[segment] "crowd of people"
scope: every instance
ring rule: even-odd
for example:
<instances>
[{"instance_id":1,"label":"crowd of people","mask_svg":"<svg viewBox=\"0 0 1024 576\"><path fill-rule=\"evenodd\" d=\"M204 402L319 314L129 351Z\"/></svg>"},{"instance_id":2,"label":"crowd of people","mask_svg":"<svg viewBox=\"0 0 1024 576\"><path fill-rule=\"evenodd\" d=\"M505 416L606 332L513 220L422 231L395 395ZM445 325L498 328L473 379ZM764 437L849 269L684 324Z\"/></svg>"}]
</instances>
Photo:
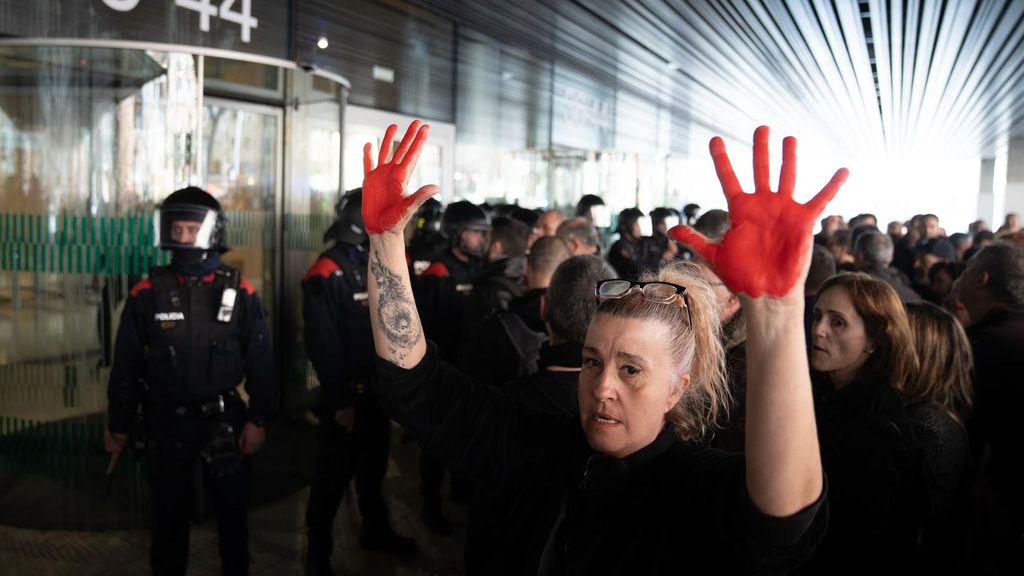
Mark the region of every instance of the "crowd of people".
<instances>
[{"instance_id":1,"label":"crowd of people","mask_svg":"<svg viewBox=\"0 0 1024 576\"><path fill-rule=\"evenodd\" d=\"M1013 213L995 233L982 221L949 235L934 214L918 215L882 230L873 214L820 218L820 232L812 233L828 202L845 181L843 169L807 205L794 202L796 140L783 141L783 164L774 190L768 181L768 129L754 132L754 191L741 190L721 140L713 139L710 149L729 208L707 211L691 204L645 212L633 206L612 217L602 198L584 195L572 212L452 201L445 206L434 197L436 186L405 190L430 127L414 122L395 146L395 126L388 128L377 156L365 149L363 188L344 194L326 239L332 243L302 279L307 350L321 384L320 453L306 515L308 531L307 574L331 574L332 524L349 479L355 477L366 548L407 555L417 554L416 542L392 529L383 482L392 418L421 445L422 522L437 534L451 534L442 491L447 474L451 498L470 502L464 555L468 574L700 573L856 574L891 567L916 572L999 574L1024 568L1024 440L1014 424L1024 389L1019 385L1024 350L1024 232ZM133 371L114 370L107 449L118 454L125 441L128 415L141 400L136 381L147 360L124 339L124 322L135 323L128 337L177 343L167 335L168 314L153 316L160 329L147 325L152 304L122 323L114 361L139 365ZM170 291L223 284L232 280L217 264L175 257L177 275L158 276ZM174 396L169 382L161 403L199 411L210 398L177 372L174 347L168 348L179 386L189 393ZM263 403L233 417L242 440L271 413ZM154 573L183 573L178 543L173 570L154 528ZM212 431L193 434L188 452L173 438L178 459L197 458ZM262 360L247 359L228 376L260 370ZM263 330L257 299L241 311ZM131 290L133 300L155 292L152 283ZM256 349L242 327L243 353ZM243 573L238 553L226 573ZM201 268L192 284L185 263Z\"/></svg>"}]
</instances>

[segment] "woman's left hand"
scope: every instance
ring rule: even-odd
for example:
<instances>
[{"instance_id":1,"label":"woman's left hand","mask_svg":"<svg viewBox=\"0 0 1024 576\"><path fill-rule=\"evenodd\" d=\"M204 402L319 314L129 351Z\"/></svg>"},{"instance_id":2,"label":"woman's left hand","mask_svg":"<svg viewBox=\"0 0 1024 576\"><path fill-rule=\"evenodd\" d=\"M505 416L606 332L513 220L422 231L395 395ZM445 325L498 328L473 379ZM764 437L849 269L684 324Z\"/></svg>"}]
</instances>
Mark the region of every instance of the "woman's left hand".
<instances>
[{"instance_id":1,"label":"woman's left hand","mask_svg":"<svg viewBox=\"0 0 1024 576\"><path fill-rule=\"evenodd\" d=\"M674 226L668 233L671 238L692 248L703 256L731 291L755 297L765 295L780 297L790 293L806 277L814 223L849 175L845 167L838 170L827 185L805 205L793 200L796 166L796 139L788 136L783 142L783 161L777 194L770 190L769 178L768 127L762 126L755 131L753 158L755 191L752 195L743 191L735 175L722 140L717 137L711 140L710 149L727 202L731 228L717 244L687 226Z\"/></svg>"}]
</instances>

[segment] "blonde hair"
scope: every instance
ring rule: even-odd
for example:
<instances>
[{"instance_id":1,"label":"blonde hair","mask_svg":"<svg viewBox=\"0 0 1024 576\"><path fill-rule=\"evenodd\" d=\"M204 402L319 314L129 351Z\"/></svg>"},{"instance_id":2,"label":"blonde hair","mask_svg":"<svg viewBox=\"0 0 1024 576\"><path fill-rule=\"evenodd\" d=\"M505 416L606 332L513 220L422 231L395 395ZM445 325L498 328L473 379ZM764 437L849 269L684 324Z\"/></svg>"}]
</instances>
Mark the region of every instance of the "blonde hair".
<instances>
[{"instance_id":1,"label":"blonde hair","mask_svg":"<svg viewBox=\"0 0 1024 576\"><path fill-rule=\"evenodd\" d=\"M701 441L726 417L732 401L727 381L725 355L721 340L721 328L715 294L704 279L698 266L685 261L673 261L663 266L656 275L648 273L641 277L640 281L665 281L685 287L692 326L687 327L687 309L644 299L640 294L632 294L622 298L603 300L596 313L660 323L668 328L671 338L668 344L673 361L673 372L676 376L690 374L690 384L682 392L676 404L665 416L679 437L689 441Z\"/></svg>"},{"instance_id":2,"label":"blonde hair","mask_svg":"<svg viewBox=\"0 0 1024 576\"><path fill-rule=\"evenodd\" d=\"M907 303L907 313L919 360L919 370L908 382L904 392L906 400L923 399L936 408L949 414L962 425L972 406L972 393L971 372L973 364L972 350L964 329L950 313L928 302Z\"/></svg>"}]
</instances>

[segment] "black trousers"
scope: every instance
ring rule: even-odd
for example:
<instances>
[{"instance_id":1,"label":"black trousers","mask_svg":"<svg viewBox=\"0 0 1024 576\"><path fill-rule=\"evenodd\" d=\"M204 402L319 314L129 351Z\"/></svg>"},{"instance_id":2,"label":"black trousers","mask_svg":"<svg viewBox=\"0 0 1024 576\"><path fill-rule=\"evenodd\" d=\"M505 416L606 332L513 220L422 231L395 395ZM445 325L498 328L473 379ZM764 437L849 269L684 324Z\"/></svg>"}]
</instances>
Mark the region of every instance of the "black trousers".
<instances>
[{"instance_id":1,"label":"black trousers","mask_svg":"<svg viewBox=\"0 0 1024 576\"><path fill-rule=\"evenodd\" d=\"M388 509L382 494L382 486L389 454L391 429L390 422L377 403L371 391L357 395L355 410L355 426L351 434L334 420L333 414L322 414L319 435L319 452L306 513L310 555L328 558L333 547L332 530L336 513L351 479L355 477L359 508L363 523L362 530L364 534L377 533L391 530Z\"/></svg>"},{"instance_id":2,"label":"black trousers","mask_svg":"<svg viewBox=\"0 0 1024 576\"><path fill-rule=\"evenodd\" d=\"M190 523L193 507L194 468L201 452L208 442L218 421L157 409L150 431L156 444L150 467L150 479L152 498L151 567L154 575L184 576L188 564ZM248 508L251 479L250 461L246 458L236 471L222 477L213 475L203 462L202 469L204 483L216 514L222 571L225 576L247 575L249 570L248 532ZM221 417L234 426L237 434L244 422L244 414L234 410Z\"/></svg>"}]
</instances>

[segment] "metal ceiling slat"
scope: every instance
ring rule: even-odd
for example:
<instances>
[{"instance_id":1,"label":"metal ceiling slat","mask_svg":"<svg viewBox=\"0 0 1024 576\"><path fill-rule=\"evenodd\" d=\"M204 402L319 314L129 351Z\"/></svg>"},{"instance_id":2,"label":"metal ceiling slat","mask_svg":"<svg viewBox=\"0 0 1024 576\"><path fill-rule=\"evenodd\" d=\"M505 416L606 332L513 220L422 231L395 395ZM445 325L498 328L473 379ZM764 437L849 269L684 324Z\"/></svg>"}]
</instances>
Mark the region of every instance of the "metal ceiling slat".
<instances>
[{"instance_id":1,"label":"metal ceiling slat","mask_svg":"<svg viewBox=\"0 0 1024 576\"><path fill-rule=\"evenodd\" d=\"M959 106L951 112L947 120L949 134L955 136L966 126L978 121L978 117L998 103L996 86L1000 73L1005 76L1007 69L1020 64L1023 57L1022 48L1024 40L1024 9L1021 9L1016 20L1011 24L1004 18L1000 19L1000 25L988 35L981 39L980 52L991 55L985 62L979 57L980 66L975 70L981 74L974 80L974 74L963 84L973 87L964 99L958 98Z\"/></svg>"},{"instance_id":2,"label":"metal ceiling slat","mask_svg":"<svg viewBox=\"0 0 1024 576\"><path fill-rule=\"evenodd\" d=\"M849 66L850 73L855 77L850 81L857 87L856 92L851 91L850 97L858 102L863 118L865 134L865 145L873 149L884 149L884 138L880 123L879 107L875 90L875 80L872 73L859 7L854 4L837 4L833 2L832 7L840 31L845 41L846 62Z\"/></svg>"},{"instance_id":3,"label":"metal ceiling slat","mask_svg":"<svg viewBox=\"0 0 1024 576\"><path fill-rule=\"evenodd\" d=\"M415 4L545 61L576 69L628 102L646 102L643 117L668 115L745 137L752 123L766 121L797 126L826 135L842 134L842 147L886 155L942 146L986 147L1021 130L1018 114L1024 100L1024 80L1019 72L1024 63L1024 0L754 0L490 0L410 0ZM623 111L628 122L639 121Z\"/></svg>"},{"instance_id":4,"label":"metal ceiling slat","mask_svg":"<svg viewBox=\"0 0 1024 576\"><path fill-rule=\"evenodd\" d=\"M966 28L958 43L956 54L953 60L943 88L943 106L950 111L955 110L957 100L967 86L967 79L971 77L980 59L982 51L976 49L976 43L972 38L972 31L977 34L976 23L985 21L985 13L991 14L995 2L988 1L976 3L966 24Z\"/></svg>"},{"instance_id":5,"label":"metal ceiling slat","mask_svg":"<svg viewBox=\"0 0 1024 576\"><path fill-rule=\"evenodd\" d=\"M764 30L769 33L797 76L796 80L803 84L805 91L802 100L803 114L815 117L823 130L831 124L825 119L838 104L835 100L835 96L830 86L824 82L824 77L817 66L809 57L805 57L807 45L799 31L795 27L791 14L786 10L781 10L778 19L773 11L766 8L763 3L751 3L751 13L761 24ZM783 30L784 25L779 19L784 14L789 17L788 23L790 28L788 32ZM798 40L804 49L803 53L793 42ZM815 70L811 70L808 66L809 61ZM837 104L832 107L829 102ZM813 106L807 104L818 104Z\"/></svg>"},{"instance_id":6,"label":"metal ceiling slat","mask_svg":"<svg viewBox=\"0 0 1024 576\"><path fill-rule=\"evenodd\" d=\"M868 4L872 33L874 44L876 73L879 92L878 100L883 144L881 150L886 154L890 150L892 134L892 127L895 116L895 105L893 83L892 53L890 43L886 41L889 37L890 31L887 2L883 0L870 0Z\"/></svg>"},{"instance_id":7,"label":"metal ceiling slat","mask_svg":"<svg viewBox=\"0 0 1024 576\"><path fill-rule=\"evenodd\" d=\"M963 134L970 134L977 133L980 128L992 125L988 121L1000 107L1011 106L1021 100L1021 86L1024 81L1024 60L1018 58L1014 67L1000 69L1005 72L1003 81L992 91L987 92L989 101L984 103L984 108L980 104L970 114L958 123L966 127L957 131L957 136L963 139ZM1024 50L1024 35L1014 44L1016 51ZM988 142L1000 138L1004 134L990 134L987 138ZM978 139L979 146L986 149L985 140Z\"/></svg>"}]
</instances>

